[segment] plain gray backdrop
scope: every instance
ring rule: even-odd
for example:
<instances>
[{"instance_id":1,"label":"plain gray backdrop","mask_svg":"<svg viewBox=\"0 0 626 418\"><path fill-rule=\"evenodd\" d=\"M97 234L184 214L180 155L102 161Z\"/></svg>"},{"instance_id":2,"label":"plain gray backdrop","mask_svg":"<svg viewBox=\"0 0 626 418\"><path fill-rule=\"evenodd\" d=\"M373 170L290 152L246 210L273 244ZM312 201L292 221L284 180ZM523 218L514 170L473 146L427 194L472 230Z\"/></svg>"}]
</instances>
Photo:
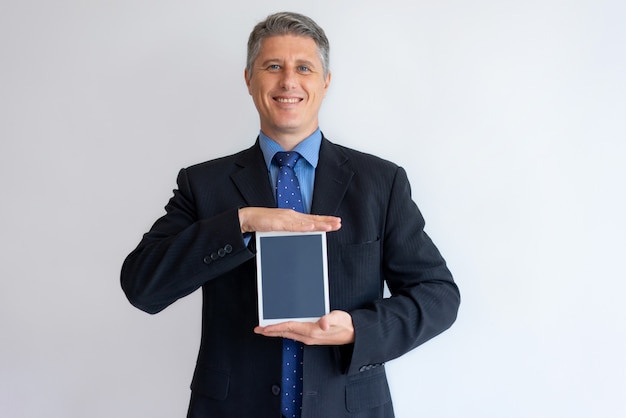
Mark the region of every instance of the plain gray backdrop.
<instances>
[{"instance_id":1,"label":"plain gray backdrop","mask_svg":"<svg viewBox=\"0 0 626 418\"><path fill-rule=\"evenodd\" d=\"M153 317L129 305L118 284L122 261L164 209L180 168L250 147L258 132L258 118L243 81L246 39L254 24L272 12L290 10L308 14L324 27L331 41L332 84L321 114L321 129L335 142L385 157L405 167L430 234L447 260L464 297L457 323L447 332L387 366L398 418L519 417L626 417L626 311L624 301L626 138L626 4L622 1L415 1L397 0L348 2L161 0L0 0L0 383L0 416L10 418L184 417L200 334L200 295L196 292Z\"/></svg>"}]
</instances>

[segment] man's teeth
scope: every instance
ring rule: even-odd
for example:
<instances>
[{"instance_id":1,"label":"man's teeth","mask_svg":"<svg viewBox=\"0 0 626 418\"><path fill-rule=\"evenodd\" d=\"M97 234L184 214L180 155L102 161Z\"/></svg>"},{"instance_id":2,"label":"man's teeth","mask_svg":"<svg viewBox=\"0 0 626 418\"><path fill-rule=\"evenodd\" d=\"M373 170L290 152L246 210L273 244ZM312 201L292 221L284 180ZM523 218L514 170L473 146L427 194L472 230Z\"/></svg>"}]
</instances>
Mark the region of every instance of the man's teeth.
<instances>
[{"instance_id":1,"label":"man's teeth","mask_svg":"<svg viewBox=\"0 0 626 418\"><path fill-rule=\"evenodd\" d=\"M296 103L300 101L300 99L296 98L276 98L276 100L280 103Z\"/></svg>"}]
</instances>

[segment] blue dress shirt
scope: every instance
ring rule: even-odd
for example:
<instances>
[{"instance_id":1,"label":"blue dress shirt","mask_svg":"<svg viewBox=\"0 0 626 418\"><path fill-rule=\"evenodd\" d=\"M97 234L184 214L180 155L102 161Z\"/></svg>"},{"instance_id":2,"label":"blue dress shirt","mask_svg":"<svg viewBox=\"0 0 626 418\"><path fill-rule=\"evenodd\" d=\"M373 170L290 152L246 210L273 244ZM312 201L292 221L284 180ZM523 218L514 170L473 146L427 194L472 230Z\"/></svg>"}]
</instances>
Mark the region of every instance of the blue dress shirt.
<instances>
[{"instance_id":1,"label":"blue dress shirt","mask_svg":"<svg viewBox=\"0 0 626 418\"><path fill-rule=\"evenodd\" d=\"M319 153L322 137L319 127L315 132L298 144L293 150L299 153L302 157L297 162L294 168L295 173L298 179L303 200L304 209L306 213L310 213L314 187L315 173L319 158ZM281 146L262 132L260 132L259 139L261 149L268 169L268 173L274 191L275 190L279 168L277 164L272 161L273 157L276 152L285 151Z\"/></svg>"}]
</instances>

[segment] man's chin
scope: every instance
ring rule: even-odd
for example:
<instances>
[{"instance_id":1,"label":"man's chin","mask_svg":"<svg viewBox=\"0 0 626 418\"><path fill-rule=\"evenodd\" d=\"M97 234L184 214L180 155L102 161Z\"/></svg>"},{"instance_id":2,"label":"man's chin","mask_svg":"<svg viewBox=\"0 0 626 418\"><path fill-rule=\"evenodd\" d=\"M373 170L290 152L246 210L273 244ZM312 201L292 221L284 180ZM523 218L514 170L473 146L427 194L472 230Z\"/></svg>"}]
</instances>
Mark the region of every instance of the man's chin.
<instances>
[{"instance_id":1,"label":"man's chin","mask_svg":"<svg viewBox=\"0 0 626 418\"><path fill-rule=\"evenodd\" d=\"M273 131L279 134L292 135L304 130L302 124L294 121L282 122L284 123L274 124L272 127Z\"/></svg>"}]
</instances>

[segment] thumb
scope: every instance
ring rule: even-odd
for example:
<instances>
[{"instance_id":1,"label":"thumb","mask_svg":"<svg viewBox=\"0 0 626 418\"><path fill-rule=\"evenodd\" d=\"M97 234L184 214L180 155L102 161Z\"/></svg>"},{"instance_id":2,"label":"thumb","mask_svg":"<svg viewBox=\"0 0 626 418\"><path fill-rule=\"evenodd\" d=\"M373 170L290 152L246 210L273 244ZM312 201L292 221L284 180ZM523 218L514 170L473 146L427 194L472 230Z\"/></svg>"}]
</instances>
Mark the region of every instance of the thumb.
<instances>
[{"instance_id":1,"label":"thumb","mask_svg":"<svg viewBox=\"0 0 626 418\"><path fill-rule=\"evenodd\" d=\"M323 316L319 319L318 324L323 331L327 331L331 326L331 322L329 316L331 315L329 314Z\"/></svg>"}]
</instances>

